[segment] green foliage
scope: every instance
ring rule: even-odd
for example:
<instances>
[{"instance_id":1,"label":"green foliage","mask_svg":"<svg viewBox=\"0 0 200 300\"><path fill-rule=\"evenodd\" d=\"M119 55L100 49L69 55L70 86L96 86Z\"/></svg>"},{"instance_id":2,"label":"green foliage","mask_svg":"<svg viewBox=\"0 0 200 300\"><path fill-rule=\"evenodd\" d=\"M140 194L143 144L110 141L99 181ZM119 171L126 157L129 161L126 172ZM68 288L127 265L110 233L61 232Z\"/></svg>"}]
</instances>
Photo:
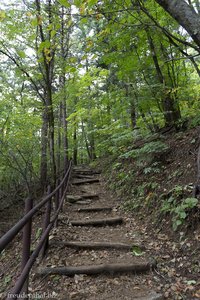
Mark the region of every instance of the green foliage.
<instances>
[{"instance_id":1,"label":"green foliage","mask_svg":"<svg viewBox=\"0 0 200 300\"><path fill-rule=\"evenodd\" d=\"M42 228L38 228L36 232L36 236L35 237L37 241L41 236L42 234Z\"/></svg>"},{"instance_id":2,"label":"green foliage","mask_svg":"<svg viewBox=\"0 0 200 300\"><path fill-rule=\"evenodd\" d=\"M179 226L183 224L188 215L188 214L193 208L197 206L198 202L199 201L195 198L188 198L181 200L181 203L178 199L182 194L183 190L181 186L176 186L175 190L174 188L173 190L174 194L172 195L168 199L164 200L161 208L161 212L165 213L169 213L172 217L172 224L173 230L175 230L176 231Z\"/></svg>"},{"instance_id":3,"label":"green foliage","mask_svg":"<svg viewBox=\"0 0 200 300\"><path fill-rule=\"evenodd\" d=\"M169 97L173 108L179 108L184 119L192 116L191 126L199 125L199 79L191 61L181 59L183 54L179 50L164 34L162 30L155 25L153 18L164 28L175 36L188 41L187 31L181 37L179 27L154 1L143 1L144 6L152 17L151 19L145 14L145 10L133 10L131 1L119 2L90 0L86 1L77 0L72 3L76 7L71 10L72 4L69 0L60 0L51 2L51 14L48 13L48 3L41 2L41 11L39 17L35 3L26 6L19 4L16 10L12 5L3 5L0 14L1 45L0 118L0 127L4 129L0 133L0 183L3 188L10 180L17 184L27 185L38 180L40 172L42 136L42 120L43 108L51 109L54 120L54 128L49 128L46 138L48 146L47 160L51 162L50 136L53 131L55 137L55 158L61 156L61 162L64 154L63 146L59 147L58 139L67 136L69 157L73 157L77 150L78 162L84 163L97 157L112 156L113 160L120 158L113 166L114 171L119 171L115 188L119 185L121 190L126 182L130 189L135 176L134 171L124 172L122 161L131 160L142 170L143 175L156 175L163 171L159 163L159 155L167 152L168 146L161 140L146 142L143 146L136 148L135 146L139 138L144 138L147 134L150 136L166 123L166 109L163 105ZM62 111L58 109L66 103L67 119L67 133L63 129ZM163 78L160 82L155 63L155 55ZM52 93L52 105L43 97ZM150 37L155 49L154 58L149 41ZM112 11L109 18L100 11ZM46 87L50 78L51 83L50 92ZM48 171L51 172L52 166L48 162ZM186 46L185 52L194 51ZM48 77L45 70L52 70ZM144 190L143 196L149 187L140 188ZM40 36L39 26L43 33L43 37ZM138 195L142 198L142 192L137 191ZM62 11L65 17L62 24ZM77 11L73 17L73 9Z\"/></svg>"},{"instance_id":4,"label":"green foliage","mask_svg":"<svg viewBox=\"0 0 200 300\"><path fill-rule=\"evenodd\" d=\"M140 247L136 245L134 245L131 249L132 255L136 256L140 256L144 255L144 253Z\"/></svg>"},{"instance_id":5,"label":"green foliage","mask_svg":"<svg viewBox=\"0 0 200 300\"><path fill-rule=\"evenodd\" d=\"M196 115L191 119L190 124L190 128L194 128L200 125L200 118L199 114L197 115Z\"/></svg>"},{"instance_id":6,"label":"green foliage","mask_svg":"<svg viewBox=\"0 0 200 300\"><path fill-rule=\"evenodd\" d=\"M156 162L152 163L149 167L144 168L143 172L145 173L143 174L157 174L161 173L162 169L163 169L158 162Z\"/></svg>"},{"instance_id":7,"label":"green foliage","mask_svg":"<svg viewBox=\"0 0 200 300\"><path fill-rule=\"evenodd\" d=\"M155 141L155 142L146 143L143 147L136 149L134 149L122 154L120 157L121 158L129 158L142 159L146 158L148 161L148 156L154 155L158 153L165 152L168 148L168 146L163 142L159 141Z\"/></svg>"}]
</instances>

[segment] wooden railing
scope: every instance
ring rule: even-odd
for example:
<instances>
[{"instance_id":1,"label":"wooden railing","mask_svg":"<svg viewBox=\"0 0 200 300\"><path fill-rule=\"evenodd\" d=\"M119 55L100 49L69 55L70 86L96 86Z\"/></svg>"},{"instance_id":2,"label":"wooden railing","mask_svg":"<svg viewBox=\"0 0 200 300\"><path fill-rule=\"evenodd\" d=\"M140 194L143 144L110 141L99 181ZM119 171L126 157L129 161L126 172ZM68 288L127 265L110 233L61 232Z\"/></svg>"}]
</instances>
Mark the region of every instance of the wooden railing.
<instances>
[{"instance_id":1,"label":"wooden railing","mask_svg":"<svg viewBox=\"0 0 200 300\"><path fill-rule=\"evenodd\" d=\"M8 294L6 299L17 299L22 291L24 295L28 295L28 288L29 274L34 263L39 255L44 256L48 245L49 238L49 234L52 228L57 225L58 216L62 208L66 194L70 177L72 164L70 161L68 168L61 182L57 182L57 187L51 192L50 185L48 188L47 196L44 197L38 204L33 207L33 198L28 198L25 203L25 215L0 239L0 254L7 246L16 236L23 229L23 235L22 244L23 242L22 252L21 271L19 276L12 290ZM34 251L31 253L32 222L32 219L46 204L46 209L44 214L43 225L43 231L40 239ZM54 211L52 208L52 200L54 200Z\"/></svg>"}]
</instances>

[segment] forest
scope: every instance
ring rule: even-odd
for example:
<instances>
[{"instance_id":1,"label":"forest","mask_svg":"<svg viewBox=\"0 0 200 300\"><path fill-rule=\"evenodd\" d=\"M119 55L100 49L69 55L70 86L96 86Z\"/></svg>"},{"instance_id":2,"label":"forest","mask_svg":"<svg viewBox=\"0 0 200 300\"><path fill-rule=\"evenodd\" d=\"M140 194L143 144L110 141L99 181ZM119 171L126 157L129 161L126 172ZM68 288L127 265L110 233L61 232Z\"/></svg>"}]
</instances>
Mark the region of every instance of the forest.
<instances>
[{"instance_id":1,"label":"forest","mask_svg":"<svg viewBox=\"0 0 200 300\"><path fill-rule=\"evenodd\" d=\"M187 126L189 120L192 127L200 123L198 112L199 106L199 54L198 25L192 16L192 21L196 24L195 35L185 25L171 17L163 8L168 1L94 1L69 1L65 0L55 1L2 1L0 15L1 37L0 36L1 78L0 125L1 129L0 148L1 155L0 180L1 191L7 191L24 186L28 194L39 181L44 187L50 175L52 182L66 165L69 158L73 158L74 164L88 162L108 155L131 156L127 147L132 145L137 137L162 132L163 128L175 127L177 130ZM199 1L182 1L191 14L198 18Z\"/></svg>"},{"instance_id":2,"label":"forest","mask_svg":"<svg viewBox=\"0 0 200 300\"><path fill-rule=\"evenodd\" d=\"M167 277L165 283L160 284L160 288L165 294L165 299L200 299L200 284L197 276L200 271L200 266L197 262L199 248L196 244L200 239L199 229L200 161L200 142L199 135L200 113L200 0L195 0L20 0L2 0L0 4L0 178L0 214L3 220L11 216L5 212L12 206L17 210L30 194L35 200L46 192L49 185L54 189L61 181L72 160L75 175L80 179L86 176L86 183L97 183L99 179L91 177L102 172L106 187L122 202L113 204L118 212L118 205L126 212L135 213L138 220L137 229L147 223L149 227L149 240L155 229L162 241L167 233L174 241L178 238L180 249L173 263L179 262L177 258L186 248L194 255L183 257L180 274L175 265L176 275L172 274L170 264L164 269L162 262L159 271ZM165 249L160 246L159 250L165 260L169 258L168 252L173 245L170 240ZM86 196L99 198L93 189L80 198L72 201L82 201L87 204ZM174 276L178 277L174 290L166 284ZM109 264L102 271L113 271ZM134 252L136 256L142 255L137 248ZM73 179L74 185L81 183ZM119 216L115 221L123 222ZM4 281L3 291L8 283ZM96 174L92 168L98 169ZM194 298L188 298L193 293ZM83 166L90 166L91 170Z\"/></svg>"}]
</instances>

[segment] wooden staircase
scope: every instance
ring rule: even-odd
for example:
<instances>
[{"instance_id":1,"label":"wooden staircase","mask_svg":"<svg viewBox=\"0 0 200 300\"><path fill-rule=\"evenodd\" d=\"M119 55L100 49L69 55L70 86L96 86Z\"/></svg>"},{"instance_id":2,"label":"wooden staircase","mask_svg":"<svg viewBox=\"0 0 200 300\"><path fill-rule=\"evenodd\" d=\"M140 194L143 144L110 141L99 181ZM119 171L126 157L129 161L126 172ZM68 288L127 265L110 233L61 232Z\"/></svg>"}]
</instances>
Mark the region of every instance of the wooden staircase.
<instances>
[{"instance_id":1,"label":"wooden staircase","mask_svg":"<svg viewBox=\"0 0 200 300\"><path fill-rule=\"evenodd\" d=\"M112 299L118 300L125 299L154 300L163 299L161 295L151 290L144 286L142 287L138 284L134 284L129 287L129 291L126 290L126 281L132 280L133 276L141 276L144 274L152 273L156 265L155 260L149 257L145 258L145 246L137 241L127 239L127 227L126 220L119 209L115 199L109 199L105 192L105 187L101 184L100 175L89 169L75 169L69 197L68 200L74 198L74 201L67 202L62 215L59 221L59 225L51 239L50 244L49 254L37 270L37 278L43 276L53 278L52 276L69 277L86 276L85 279L92 275L93 284L97 286L97 292L94 296L86 291L84 296L80 294L80 300L85 299L89 300ZM120 286L119 291L106 291L106 275L108 280L116 278ZM98 278L102 277L105 282L105 291L98 292L99 287ZM57 266L49 264L49 257L58 253ZM135 248L144 253L135 254L139 256L133 256ZM70 290L66 300L74 298L71 295ZM85 200L92 200L85 205ZM127 279L123 283L123 278Z\"/></svg>"}]
</instances>

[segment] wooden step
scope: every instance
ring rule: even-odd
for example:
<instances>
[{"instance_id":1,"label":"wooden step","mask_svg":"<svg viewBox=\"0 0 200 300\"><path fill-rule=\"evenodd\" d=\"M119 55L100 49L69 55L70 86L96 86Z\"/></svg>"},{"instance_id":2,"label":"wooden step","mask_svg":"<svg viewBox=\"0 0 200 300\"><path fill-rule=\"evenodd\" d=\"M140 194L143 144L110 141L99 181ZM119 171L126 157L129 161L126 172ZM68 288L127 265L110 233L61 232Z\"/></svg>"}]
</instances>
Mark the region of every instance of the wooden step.
<instances>
[{"instance_id":1,"label":"wooden step","mask_svg":"<svg viewBox=\"0 0 200 300\"><path fill-rule=\"evenodd\" d=\"M89 175L87 176L97 175L101 174L101 172L96 170L82 169L73 169L72 174L77 175Z\"/></svg>"},{"instance_id":2,"label":"wooden step","mask_svg":"<svg viewBox=\"0 0 200 300\"><path fill-rule=\"evenodd\" d=\"M121 224L123 222L123 218L119 217L112 217L114 218L98 219L81 220L77 221L70 221L70 224L73 226L97 226L114 225Z\"/></svg>"},{"instance_id":3,"label":"wooden step","mask_svg":"<svg viewBox=\"0 0 200 300\"><path fill-rule=\"evenodd\" d=\"M92 265L82 266L76 266L58 267L52 268L54 267L49 267L42 269L38 270L37 275L42 276L51 275L53 274L69 276L75 276L73 275L77 274L95 275L105 273L113 275L117 273L128 273L130 272L135 274L137 273L141 273L146 272L156 267L156 263L157 262L153 261L152 262L140 263L131 263L133 262L127 263L105 264Z\"/></svg>"},{"instance_id":4,"label":"wooden step","mask_svg":"<svg viewBox=\"0 0 200 300\"><path fill-rule=\"evenodd\" d=\"M75 211L80 212L93 212L108 211L112 211L113 208L111 207L82 207L84 208L79 208Z\"/></svg>"},{"instance_id":5,"label":"wooden step","mask_svg":"<svg viewBox=\"0 0 200 300\"><path fill-rule=\"evenodd\" d=\"M84 194L80 196L84 199L99 199L99 195L95 194Z\"/></svg>"},{"instance_id":6,"label":"wooden step","mask_svg":"<svg viewBox=\"0 0 200 300\"><path fill-rule=\"evenodd\" d=\"M79 249L91 249L95 250L108 249L112 249L125 250L129 251L134 247L139 247L140 249L144 249L144 247L140 245L129 244L116 242L109 242L103 241L97 242L83 241L85 242L79 241L53 241L52 239L51 245L54 246L65 247Z\"/></svg>"},{"instance_id":7,"label":"wooden step","mask_svg":"<svg viewBox=\"0 0 200 300\"><path fill-rule=\"evenodd\" d=\"M75 174L74 173L73 178L87 179L93 179L93 175L85 175L79 174Z\"/></svg>"},{"instance_id":8,"label":"wooden step","mask_svg":"<svg viewBox=\"0 0 200 300\"><path fill-rule=\"evenodd\" d=\"M95 194L85 194L83 195L67 195L67 201L71 203L75 203L84 199L99 199L99 196Z\"/></svg>"},{"instance_id":9,"label":"wooden step","mask_svg":"<svg viewBox=\"0 0 200 300\"><path fill-rule=\"evenodd\" d=\"M90 184L99 182L99 179L98 178L94 178L92 179L88 179L80 180L76 180L72 181L72 184L75 185Z\"/></svg>"}]
</instances>

